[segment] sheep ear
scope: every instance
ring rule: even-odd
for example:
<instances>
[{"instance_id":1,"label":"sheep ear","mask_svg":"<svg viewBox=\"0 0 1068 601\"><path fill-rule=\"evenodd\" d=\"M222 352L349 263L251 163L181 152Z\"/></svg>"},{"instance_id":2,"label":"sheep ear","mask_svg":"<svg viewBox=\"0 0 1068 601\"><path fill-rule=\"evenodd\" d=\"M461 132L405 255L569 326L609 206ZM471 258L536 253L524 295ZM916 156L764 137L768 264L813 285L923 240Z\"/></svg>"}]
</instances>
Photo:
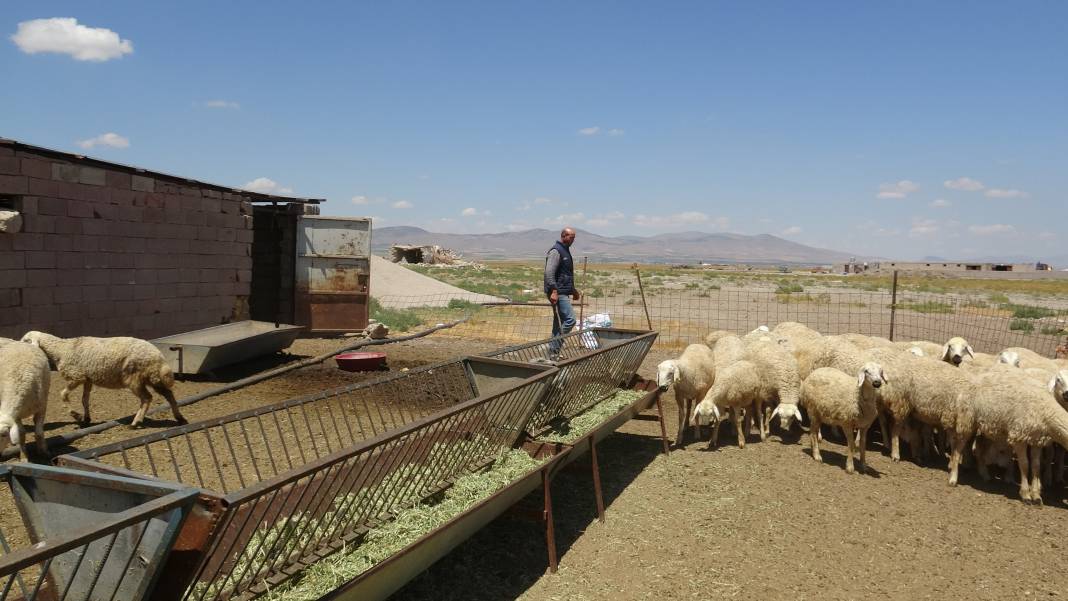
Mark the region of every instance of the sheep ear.
<instances>
[{"instance_id":1,"label":"sheep ear","mask_svg":"<svg viewBox=\"0 0 1068 601\"><path fill-rule=\"evenodd\" d=\"M1058 376L1053 376L1055 377L1052 377L1048 384L1048 388L1049 392L1054 392L1055 389L1057 384Z\"/></svg>"},{"instance_id":2,"label":"sheep ear","mask_svg":"<svg viewBox=\"0 0 1068 601\"><path fill-rule=\"evenodd\" d=\"M859 387L863 386L863 385L865 378L865 371L862 369L858 374L857 386Z\"/></svg>"},{"instance_id":3,"label":"sheep ear","mask_svg":"<svg viewBox=\"0 0 1068 601\"><path fill-rule=\"evenodd\" d=\"M950 345L947 343L945 344L944 344L941 356L941 359L944 360L946 359L949 353L950 349Z\"/></svg>"},{"instance_id":4,"label":"sheep ear","mask_svg":"<svg viewBox=\"0 0 1068 601\"><path fill-rule=\"evenodd\" d=\"M776 406L772 412L770 418L774 418L775 416L779 414L780 407L778 406Z\"/></svg>"},{"instance_id":5,"label":"sheep ear","mask_svg":"<svg viewBox=\"0 0 1068 601\"><path fill-rule=\"evenodd\" d=\"M672 381L677 384L681 378L680 370L678 368L677 364L672 365Z\"/></svg>"},{"instance_id":6,"label":"sheep ear","mask_svg":"<svg viewBox=\"0 0 1068 601\"><path fill-rule=\"evenodd\" d=\"M10 428L9 434L10 440L12 445L18 445L21 437L20 434L19 424L17 423Z\"/></svg>"},{"instance_id":7,"label":"sheep ear","mask_svg":"<svg viewBox=\"0 0 1068 601\"><path fill-rule=\"evenodd\" d=\"M880 369L880 376L884 384L885 383L889 383L889 381L886 376L884 370Z\"/></svg>"},{"instance_id":8,"label":"sheep ear","mask_svg":"<svg viewBox=\"0 0 1068 601\"><path fill-rule=\"evenodd\" d=\"M970 357L974 358L974 353L972 348L969 344L965 347L965 351Z\"/></svg>"}]
</instances>

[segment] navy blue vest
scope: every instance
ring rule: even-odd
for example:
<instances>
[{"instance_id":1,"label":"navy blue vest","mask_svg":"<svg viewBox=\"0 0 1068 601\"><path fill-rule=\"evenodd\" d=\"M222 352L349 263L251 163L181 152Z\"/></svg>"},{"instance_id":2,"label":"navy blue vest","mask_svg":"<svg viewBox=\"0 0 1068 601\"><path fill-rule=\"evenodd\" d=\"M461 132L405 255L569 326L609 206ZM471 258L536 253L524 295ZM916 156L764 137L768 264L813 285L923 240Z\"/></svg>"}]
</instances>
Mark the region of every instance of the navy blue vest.
<instances>
[{"instance_id":1,"label":"navy blue vest","mask_svg":"<svg viewBox=\"0 0 1068 601\"><path fill-rule=\"evenodd\" d=\"M556 270L555 279L557 286L558 295L571 295L574 291L574 274L573 261L568 247L558 241L554 244L553 249L557 250L560 256L560 262ZM544 290L547 295L551 292L550 288L546 285Z\"/></svg>"}]
</instances>

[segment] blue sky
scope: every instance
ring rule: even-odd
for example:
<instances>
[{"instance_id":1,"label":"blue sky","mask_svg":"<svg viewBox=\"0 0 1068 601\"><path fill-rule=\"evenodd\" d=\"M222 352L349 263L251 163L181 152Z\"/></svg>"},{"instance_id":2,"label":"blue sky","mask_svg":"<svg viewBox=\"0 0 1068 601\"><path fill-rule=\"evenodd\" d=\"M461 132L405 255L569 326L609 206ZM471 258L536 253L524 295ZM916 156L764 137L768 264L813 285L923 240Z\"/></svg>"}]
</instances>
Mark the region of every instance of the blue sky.
<instances>
[{"instance_id":1,"label":"blue sky","mask_svg":"<svg viewBox=\"0 0 1068 601\"><path fill-rule=\"evenodd\" d=\"M888 257L1015 255L1064 256L1063 231L1068 212L1068 4L1059 2L695 3L582 2L386 3L186 2L5 2L0 17L0 136L219 183L328 199L325 214L375 216L377 225L418 225L436 231L481 232L572 225L608 235L694 230L776 234L802 243Z\"/></svg>"}]
</instances>

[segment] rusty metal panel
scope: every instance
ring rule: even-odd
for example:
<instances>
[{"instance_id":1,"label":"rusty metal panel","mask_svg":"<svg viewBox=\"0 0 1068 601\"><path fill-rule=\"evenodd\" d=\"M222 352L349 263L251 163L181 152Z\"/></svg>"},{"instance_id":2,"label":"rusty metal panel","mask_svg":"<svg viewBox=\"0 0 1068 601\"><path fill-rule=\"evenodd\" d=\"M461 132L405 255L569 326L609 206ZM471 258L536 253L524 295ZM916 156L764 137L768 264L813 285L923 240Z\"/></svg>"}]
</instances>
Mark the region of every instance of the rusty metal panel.
<instances>
[{"instance_id":1,"label":"rusty metal panel","mask_svg":"<svg viewBox=\"0 0 1068 601\"><path fill-rule=\"evenodd\" d=\"M344 332L360 330L366 327L368 320L370 276L371 222L369 218L348 218L298 215L296 246L296 322L314 332Z\"/></svg>"}]
</instances>

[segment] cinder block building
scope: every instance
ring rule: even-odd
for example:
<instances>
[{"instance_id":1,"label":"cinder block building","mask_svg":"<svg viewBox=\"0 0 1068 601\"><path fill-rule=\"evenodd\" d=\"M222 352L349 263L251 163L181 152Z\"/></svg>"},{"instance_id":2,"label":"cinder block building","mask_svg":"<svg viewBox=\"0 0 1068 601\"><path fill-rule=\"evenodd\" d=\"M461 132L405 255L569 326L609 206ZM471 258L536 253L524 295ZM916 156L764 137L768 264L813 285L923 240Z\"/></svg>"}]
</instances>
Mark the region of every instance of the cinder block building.
<instances>
[{"instance_id":1,"label":"cinder block building","mask_svg":"<svg viewBox=\"0 0 1068 601\"><path fill-rule=\"evenodd\" d=\"M150 338L248 318L253 273L254 203L296 213L320 200L265 195L0 139L0 336L16 337L33 328L64 336L89 335L125 335Z\"/></svg>"}]
</instances>

